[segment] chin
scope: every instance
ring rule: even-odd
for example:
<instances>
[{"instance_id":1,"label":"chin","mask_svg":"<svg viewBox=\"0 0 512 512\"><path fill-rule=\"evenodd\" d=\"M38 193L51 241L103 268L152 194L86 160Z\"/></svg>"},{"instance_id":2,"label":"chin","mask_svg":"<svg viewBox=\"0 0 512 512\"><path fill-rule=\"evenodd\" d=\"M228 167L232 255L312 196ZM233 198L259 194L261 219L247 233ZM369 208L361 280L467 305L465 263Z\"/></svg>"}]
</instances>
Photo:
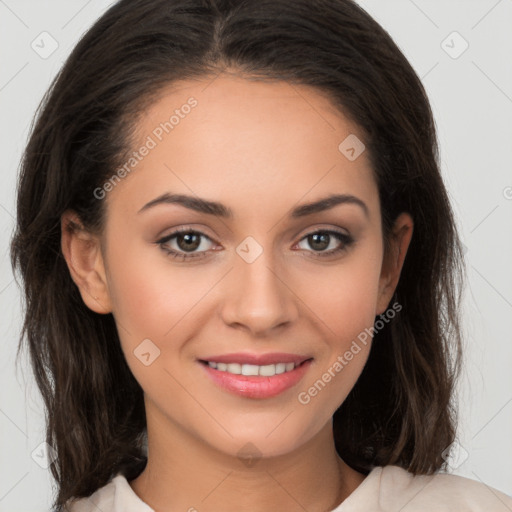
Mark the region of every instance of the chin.
<instances>
[{"instance_id":1,"label":"chin","mask_svg":"<svg viewBox=\"0 0 512 512\"><path fill-rule=\"evenodd\" d=\"M284 427L284 421L282 426L278 424L281 419L270 429L258 429L257 426L251 429L239 430L227 428L232 437L223 436L223 439L218 439L214 440L210 438L207 442L216 449L232 457L237 457L243 462L248 459L248 466L251 461L263 458L277 457L289 454L299 449L316 434L314 433L307 434L302 427L294 430Z\"/></svg>"}]
</instances>

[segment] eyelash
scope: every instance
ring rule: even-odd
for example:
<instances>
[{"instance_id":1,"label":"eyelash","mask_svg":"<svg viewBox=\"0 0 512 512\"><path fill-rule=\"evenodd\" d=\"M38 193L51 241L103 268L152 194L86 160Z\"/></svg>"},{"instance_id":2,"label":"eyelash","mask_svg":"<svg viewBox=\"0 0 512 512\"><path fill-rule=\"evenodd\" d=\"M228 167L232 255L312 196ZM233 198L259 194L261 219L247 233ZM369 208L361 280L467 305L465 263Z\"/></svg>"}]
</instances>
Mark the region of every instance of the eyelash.
<instances>
[{"instance_id":1,"label":"eyelash","mask_svg":"<svg viewBox=\"0 0 512 512\"><path fill-rule=\"evenodd\" d=\"M172 233L162 238L156 242L160 247L164 251L172 258L184 261L198 258L202 258L206 256L206 251L202 251L196 254L192 253L182 253L168 248L165 244L180 234L196 234L211 240L207 235L198 231L185 227L178 229ZM326 252L310 251L316 253L315 257L323 258L332 256L339 253L347 250L354 242L354 240L351 236L344 233L333 230L319 229L304 236L299 242L315 234L325 234L334 235L343 244L338 248Z\"/></svg>"}]
</instances>

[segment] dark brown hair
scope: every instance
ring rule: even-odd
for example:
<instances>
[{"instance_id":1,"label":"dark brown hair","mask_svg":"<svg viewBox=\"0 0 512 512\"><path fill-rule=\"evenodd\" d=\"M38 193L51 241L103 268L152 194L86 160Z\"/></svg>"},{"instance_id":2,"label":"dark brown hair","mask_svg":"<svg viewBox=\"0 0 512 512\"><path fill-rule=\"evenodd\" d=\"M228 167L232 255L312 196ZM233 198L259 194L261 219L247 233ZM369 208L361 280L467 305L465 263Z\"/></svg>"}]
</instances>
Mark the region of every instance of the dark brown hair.
<instances>
[{"instance_id":1,"label":"dark brown hair","mask_svg":"<svg viewBox=\"0 0 512 512\"><path fill-rule=\"evenodd\" d=\"M68 270L60 248L60 217L67 208L77 212L87 229L102 230L105 204L93 194L126 159L139 115L167 86L181 79L204 78L232 68L243 76L308 85L328 95L335 107L361 128L379 189L384 243L388 244L391 226L400 212L409 212L414 219L414 232L394 298L402 307L398 316L377 333L366 366L351 393L334 415L335 445L341 457L353 468L366 474L375 466L398 465L415 474L430 474L444 467L443 451L455 440L457 414L451 398L461 365L462 343L458 316L464 273L464 260L451 206L440 172L435 126L425 90L413 69L386 31L352 0L122 0L107 10L77 44L40 104L22 160L17 201L17 224L11 247L12 266L22 274L26 309L18 353L26 339L35 376L47 410L47 441L59 455L50 468L59 488L54 506L59 510L69 498L88 496L121 471L130 481L142 471L147 460L143 444L146 424L142 390L128 368L122 352L113 316L96 314L85 306Z\"/></svg>"}]
</instances>

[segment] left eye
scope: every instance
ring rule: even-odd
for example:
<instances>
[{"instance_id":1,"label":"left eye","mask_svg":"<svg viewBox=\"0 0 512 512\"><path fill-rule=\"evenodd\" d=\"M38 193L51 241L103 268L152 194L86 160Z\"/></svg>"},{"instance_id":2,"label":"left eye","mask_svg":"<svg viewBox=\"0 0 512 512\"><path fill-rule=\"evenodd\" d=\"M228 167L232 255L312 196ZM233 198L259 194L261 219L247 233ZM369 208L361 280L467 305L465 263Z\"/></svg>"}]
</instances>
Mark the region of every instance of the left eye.
<instances>
[{"instance_id":1,"label":"left eye","mask_svg":"<svg viewBox=\"0 0 512 512\"><path fill-rule=\"evenodd\" d=\"M317 249L315 252L320 252L319 256L328 256L343 250L347 248L353 241L349 235L340 232L329 230L319 230L305 236L301 241L306 241L310 246ZM335 243L331 249L327 250L328 248L334 240L338 240L338 244Z\"/></svg>"},{"instance_id":2,"label":"left eye","mask_svg":"<svg viewBox=\"0 0 512 512\"><path fill-rule=\"evenodd\" d=\"M201 232L188 229L181 229L155 242L172 257L183 260L207 256L207 248L203 247L202 240L203 238L212 242L208 236ZM351 236L337 231L329 230L318 230L307 235L301 239L298 245L305 241L314 249L315 256L322 257L327 257L345 250L354 242ZM338 241L337 247L329 248L334 239ZM174 248L169 247L174 244Z\"/></svg>"}]
</instances>

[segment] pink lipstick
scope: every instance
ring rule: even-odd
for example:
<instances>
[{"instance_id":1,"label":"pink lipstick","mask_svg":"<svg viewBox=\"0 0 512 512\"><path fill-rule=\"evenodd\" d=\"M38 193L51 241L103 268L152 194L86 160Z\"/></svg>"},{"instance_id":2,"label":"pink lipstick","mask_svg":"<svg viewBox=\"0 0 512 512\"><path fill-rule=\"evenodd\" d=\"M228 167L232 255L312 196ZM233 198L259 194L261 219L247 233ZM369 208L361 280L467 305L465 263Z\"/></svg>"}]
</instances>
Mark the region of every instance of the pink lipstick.
<instances>
[{"instance_id":1,"label":"pink lipstick","mask_svg":"<svg viewBox=\"0 0 512 512\"><path fill-rule=\"evenodd\" d=\"M199 361L210 379L223 389L243 397L260 399L273 397L295 386L302 378L309 368L313 358L309 356L302 356L297 354L283 353L252 354L246 353L236 353L210 356Z\"/></svg>"}]
</instances>

